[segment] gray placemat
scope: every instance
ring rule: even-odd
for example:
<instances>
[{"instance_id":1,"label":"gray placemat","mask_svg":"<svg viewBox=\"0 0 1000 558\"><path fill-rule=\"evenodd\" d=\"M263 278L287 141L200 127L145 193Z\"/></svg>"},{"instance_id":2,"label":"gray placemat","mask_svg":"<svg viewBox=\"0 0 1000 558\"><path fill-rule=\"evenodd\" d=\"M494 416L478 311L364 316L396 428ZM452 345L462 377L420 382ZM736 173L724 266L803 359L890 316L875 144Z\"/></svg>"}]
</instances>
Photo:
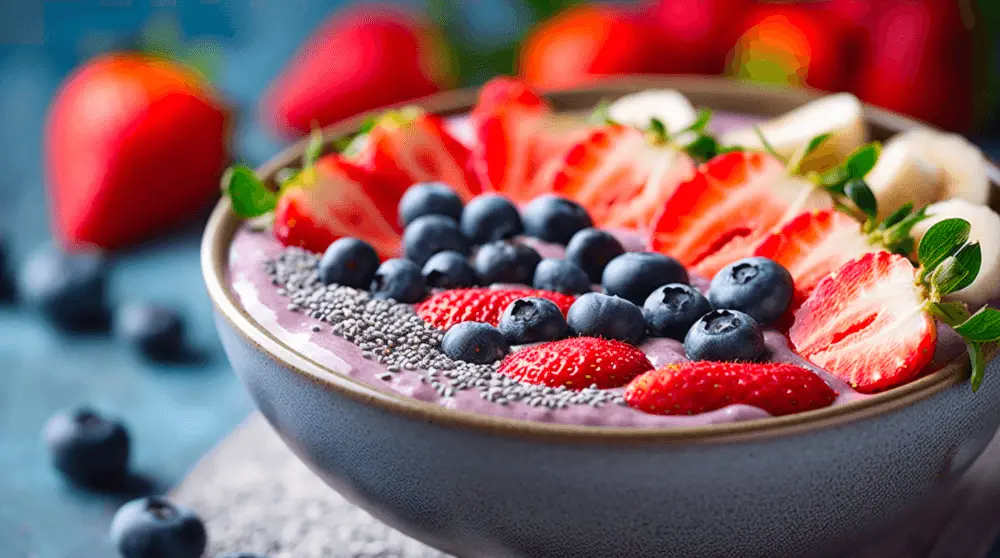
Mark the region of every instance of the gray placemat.
<instances>
[{"instance_id":1,"label":"gray placemat","mask_svg":"<svg viewBox=\"0 0 1000 558\"><path fill-rule=\"evenodd\" d=\"M411 539L378 521L331 490L302 464L284 445L262 417L254 414L196 466L188 477L174 492L175 499L196 509L207 522L211 542L209 556L224 552L249 551L266 554L274 558L444 558L448 556ZM907 521L907 531L887 536L883 542L851 558L984 558L1000 528L1000 439L995 438L986 452L957 486L950 498L937 503L926 515Z\"/></svg>"}]
</instances>

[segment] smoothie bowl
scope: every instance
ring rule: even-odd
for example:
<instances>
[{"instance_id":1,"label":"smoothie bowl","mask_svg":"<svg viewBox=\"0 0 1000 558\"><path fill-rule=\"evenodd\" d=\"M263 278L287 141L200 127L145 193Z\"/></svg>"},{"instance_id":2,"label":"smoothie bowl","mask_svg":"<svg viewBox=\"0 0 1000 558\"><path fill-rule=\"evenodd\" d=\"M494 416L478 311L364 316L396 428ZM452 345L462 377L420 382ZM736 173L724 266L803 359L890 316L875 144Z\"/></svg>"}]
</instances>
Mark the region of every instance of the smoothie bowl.
<instances>
[{"instance_id":1,"label":"smoothie bowl","mask_svg":"<svg viewBox=\"0 0 1000 558\"><path fill-rule=\"evenodd\" d=\"M292 147L257 172L234 168L204 237L202 263L226 353L260 410L291 448L333 488L402 532L459 556L840 556L935 501L983 450L1000 425L1000 381L994 356L994 310L1000 266L1000 219L989 208L998 171L965 141L861 104L850 96L764 89L717 79L635 79L540 97L513 80L497 79L480 91L439 95L372 120L364 115Z\"/></svg>"}]
</instances>

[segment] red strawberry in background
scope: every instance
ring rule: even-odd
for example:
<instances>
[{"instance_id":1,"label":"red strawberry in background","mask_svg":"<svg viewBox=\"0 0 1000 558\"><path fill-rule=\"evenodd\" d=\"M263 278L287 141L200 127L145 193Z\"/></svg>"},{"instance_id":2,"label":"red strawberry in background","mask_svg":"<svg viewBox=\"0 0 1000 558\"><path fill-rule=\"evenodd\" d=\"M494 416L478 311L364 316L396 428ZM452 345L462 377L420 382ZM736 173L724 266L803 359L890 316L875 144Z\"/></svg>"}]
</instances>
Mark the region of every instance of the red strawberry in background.
<instances>
[{"instance_id":1,"label":"red strawberry in background","mask_svg":"<svg viewBox=\"0 0 1000 558\"><path fill-rule=\"evenodd\" d=\"M440 329L445 330L458 323L471 321L488 323L495 326L499 323L500 317L509 304L520 298L533 297L545 298L555 303L565 314L575 299L571 296L553 292L533 289L504 289L470 288L449 290L434 294L418 305L416 309L419 316L428 323Z\"/></svg>"},{"instance_id":2,"label":"red strawberry in background","mask_svg":"<svg viewBox=\"0 0 1000 558\"><path fill-rule=\"evenodd\" d=\"M718 74L723 72L727 58L742 30L738 26L742 14L752 4L752 0L660 0L651 6L653 19L657 33L656 39L664 59L661 71L680 74Z\"/></svg>"},{"instance_id":3,"label":"red strawberry in background","mask_svg":"<svg viewBox=\"0 0 1000 558\"><path fill-rule=\"evenodd\" d=\"M300 49L294 58L273 83L262 102L262 117L279 131L291 135L306 135L315 124L324 126L365 111L435 93L451 84L450 70L443 64L448 58L442 39L425 21L401 8L387 5L367 5L338 13L320 27Z\"/></svg>"},{"instance_id":4,"label":"red strawberry in background","mask_svg":"<svg viewBox=\"0 0 1000 558\"><path fill-rule=\"evenodd\" d=\"M70 77L57 94L48 114L45 136L45 159L55 233L66 247L92 245L112 250L135 244L190 217L217 194L218 181L226 162L229 125L226 108L209 84L188 67L163 59L134 54L115 54L93 59Z\"/></svg>"},{"instance_id":5,"label":"red strawberry in background","mask_svg":"<svg viewBox=\"0 0 1000 558\"><path fill-rule=\"evenodd\" d=\"M515 379L530 383L579 390L595 385L601 389L606 389L623 386L636 376L654 368L643 352L637 348L620 341L589 337L577 337L532 346L510 354L501 361L499 372Z\"/></svg>"}]
</instances>

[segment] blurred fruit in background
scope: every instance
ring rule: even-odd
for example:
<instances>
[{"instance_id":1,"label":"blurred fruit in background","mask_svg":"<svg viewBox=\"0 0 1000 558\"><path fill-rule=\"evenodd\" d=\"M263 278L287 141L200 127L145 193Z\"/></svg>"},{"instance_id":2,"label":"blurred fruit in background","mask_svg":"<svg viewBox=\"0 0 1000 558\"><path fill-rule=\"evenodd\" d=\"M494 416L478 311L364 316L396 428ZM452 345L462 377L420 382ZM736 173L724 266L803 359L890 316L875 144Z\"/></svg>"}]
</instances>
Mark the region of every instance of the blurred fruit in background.
<instances>
[{"instance_id":1,"label":"blurred fruit in background","mask_svg":"<svg viewBox=\"0 0 1000 558\"><path fill-rule=\"evenodd\" d=\"M652 5L651 17L656 27L656 40L658 44L658 55L662 60L661 70L668 73L687 74L722 74L731 49L742 30L738 26L741 14L752 4L754 0L660 0Z\"/></svg>"}]
</instances>

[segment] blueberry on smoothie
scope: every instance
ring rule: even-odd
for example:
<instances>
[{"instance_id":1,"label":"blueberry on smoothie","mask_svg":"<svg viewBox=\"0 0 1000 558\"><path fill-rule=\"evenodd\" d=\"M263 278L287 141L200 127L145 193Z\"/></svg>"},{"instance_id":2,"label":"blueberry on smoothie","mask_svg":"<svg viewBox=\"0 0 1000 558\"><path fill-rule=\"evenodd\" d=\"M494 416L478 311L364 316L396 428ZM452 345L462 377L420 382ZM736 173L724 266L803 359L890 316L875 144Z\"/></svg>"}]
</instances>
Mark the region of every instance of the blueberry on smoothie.
<instances>
[{"instance_id":1,"label":"blueberry on smoothie","mask_svg":"<svg viewBox=\"0 0 1000 558\"><path fill-rule=\"evenodd\" d=\"M457 222L461 216L463 208L462 200L452 188L441 182L416 183L406 190L398 205L399 222L405 227L420 217L428 215L440 215L451 218Z\"/></svg>"},{"instance_id":2,"label":"blueberry on smoothie","mask_svg":"<svg viewBox=\"0 0 1000 558\"><path fill-rule=\"evenodd\" d=\"M435 254L423 265L422 272L427 286L433 288L450 289L475 286L478 282L475 271L464 254L454 251L446 251Z\"/></svg>"},{"instance_id":3,"label":"blueberry on smoothie","mask_svg":"<svg viewBox=\"0 0 1000 558\"><path fill-rule=\"evenodd\" d=\"M570 200L549 194L537 197L524 208L522 215L525 233L530 236L549 242L566 245L577 232L593 225L590 216L582 206Z\"/></svg>"},{"instance_id":4,"label":"blueberry on smoothie","mask_svg":"<svg viewBox=\"0 0 1000 558\"><path fill-rule=\"evenodd\" d=\"M712 306L706 297L696 289L688 285L680 283L671 283L658 288L649 295L644 303L642 310L647 329L650 335L656 337L665 337L683 341L688 331L697 320L712 310Z\"/></svg>"},{"instance_id":5,"label":"blueberry on smoothie","mask_svg":"<svg viewBox=\"0 0 1000 558\"><path fill-rule=\"evenodd\" d=\"M117 510L112 520L110 531L110 537L122 558L201 558L207 544L207 532L201 519L191 510L175 504L160 496L151 496L130 501Z\"/></svg>"},{"instance_id":6,"label":"blueberry on smoothie","mask_svg":"<svg viewBox=\"0 0 1000 558\"><path fill-rule=\"evenodd\" d=\"M498 328L508 343L517 345L538 342L559 340L567 334L567 324L563 313L555 303L547 299L535 297L528 297L516 300L507 306L499 321Z\"/></svg>"},{"instance_id":7,"label":"blueberry on smoothie","mask_svg":"<svg viewBox=\"0 0 1000 558\"><path fill-rule=\"evenodd\" d=\"M546 258L541 261L535 270L532 284L534 288L568 294L581 294L591 291L591 283L588 276L579 266L566 260L550 258Z\"/></svg>"},{"instance_id":8,"label":"blueberry on smoothie","mask_svg":"<svg viewBox=\"0 0 1000 558\"><path fill-rule=\"evenodd\" d=\"M597 284L601 282L602 274L609 261L626 252L624 247L614 236L607 232L596 228L585 228L574 234L566 247L565 258L583 269L587 274L591 283Z\"/></svg>"},{"instance_id":9,"label":"blueberry on smoothie","mask_svg":"<svg viewBox=\"0 0 1000 558\"><path fill-rule=\"evenodd\" d=\"M764 357L767 351L760 326L750 315L734 310L719 309L711 311L702 317L689 329L684 341L685 354L692 361L756 361Z\"/></svg>"},{"instance_id":10,"label":"blueberry on smoothie","mask_svg":"<svg viewBox=\"0 0 1000 558\"><path fill-rule=\"evenodd\" d=\"M19 274L19 292L24 302L40 311L54 326L73 331L106 328L109 315L107 301L107 266L102 254L93 251L68 254L51 245L37 250L29 256Z\"/></svg>"},{"instance_id":11,"label":"blueberry on smoothie","mask_svg":"<svg viewBox=\"0 0 1000 558\"><path fill-rule=\"evenodd\" d=\"M461 322L449 328L443 338L441 347L443 352L452 359L477 364L488 364L502 359L509 351L509 346L502 333L490 324L478 322Z\"/></svg>"},{"instance_id":12,"label":"blueberry on smoothie","mask_svg":"<svg viewBox=\"0 0 1000 558\"><path fill-rule=\"evenodd\" d=\"M602 286L607 294L619 296L639 306L643 305L649 294L662 285L673 283L688 283L689 279L686 271L680 263L672 258L658 253L648 252L629 252L613 258L605 268L602 275Z\"/></svg>"},{"instance_id":13,"label":"blueberry on smoothie","mask_svg":"<svg viewBox=\"0 0 1000 558\"><path fill-rule=\"evenodd\" d=\"M460 222L462 233L475 245L479 245L512 238L522 233L524 229L521 217L517 209L510 200L503 196L495 194L485 194L472 199L466 206L462 214Z\"/></svg>"},{"instance_id":14,"label":"blueberry on smoothie","mask_svg":"<svg viewBox=\"0 0 1000 558\"><path fill-rule=\"evenodd\" d=\"M373 298L380 299L391 299L403 303L417 303L426 295L426 284L420 268L416 263L407 259L391 259L382 263L376 272L371 284L370 289Z\"/></svg>"},{"instance_id":15,"label":"blueberry on smoothie","mask_svg":"<svg viewBox=\"0 0 1000 558\"><path fill-rule=\"evenodd\" d=\"M642 312L636 305L622 298L598 293L588 293L579 297L571 306L567 314L567 322L570 329L575 335L619 340L633 344L639 343L644 336L645 328Z\"/></svg>"},{"instance_id":16,"label":"blueberry on smoothie","mask_svg":"<svg viewBox=\"0 0 1000 558\"><path fill-rule=\"evenodd\" d=\"M496 283L531 284L537 267L541 260L540 255L531 247L518 243L503 241L498 241L481 246L474 257L474 268L482 283L488 285Z\"/></svg>"},{"instance_id":17,"label":"blueberry on smoothie","mask_svg":"<svg viewBox=\"0 0 1000 558\"><path fill-rule=\"evenodd\" d=\"M738 260L723 268L712 278L707 298L715 308L738 310L753 317L760 324L771 324L785 312L793 296L793 279L786 269L772 260L762 257L751 257Z\"/></svg>"},{"instance_id":18,"label":"blueberry on smoothie","mask_svg":"<svg viewBox=\"0 0 1000 558\"><path fill-rule=\"evenodd\" d=\"M119 487L126 478L129 467L130 439L127 430L121 422L108 419L85 407L68 412L59 413L50 418L43 429L43 438L53 465L66 479L76 485L89 488L108 489Z\"/></svg>"},{"instance_id":19,"label":"blueberry on smoothie","mask_svg":"<svg viewBox=\"0 0 1000 558\"><path fill-rule=\"evenodd\" d=\"M184 350L184 319L177 310L160 304L143 302L124 304L114 313L114 330L117 337L132 346L141 354L150 359L160 361L176 359Z\"/></svg>"},{"instance_id":20,"label":"blueberry on smoothie","mask_svg":"<svg viewBox=\"0 0 1000 558\"><path fill-rule=\"evenodd\" d=\"M351 237L345 237L337 240L330 244L320 260L318 267L320 280L326 285L335 284L360 289L365 289L369 286L380 263L379 257L375 249L365 241Z\"/></svg>"},{"instance_id":21,"label":"blueberry on smoothie","mask_svg":"<svg viewBox=\"0 0 1000 558\"><path fill-rule=\"evenodd\" d=\"M406 228L403 234L402 244L404 256L422 267L434 254L445 251L456 251L463 254L469 254L469 242L465 235L460 231L458 223L454 219L440 215L427 215L416 219Z\"/></svg>"}]
</instances>

